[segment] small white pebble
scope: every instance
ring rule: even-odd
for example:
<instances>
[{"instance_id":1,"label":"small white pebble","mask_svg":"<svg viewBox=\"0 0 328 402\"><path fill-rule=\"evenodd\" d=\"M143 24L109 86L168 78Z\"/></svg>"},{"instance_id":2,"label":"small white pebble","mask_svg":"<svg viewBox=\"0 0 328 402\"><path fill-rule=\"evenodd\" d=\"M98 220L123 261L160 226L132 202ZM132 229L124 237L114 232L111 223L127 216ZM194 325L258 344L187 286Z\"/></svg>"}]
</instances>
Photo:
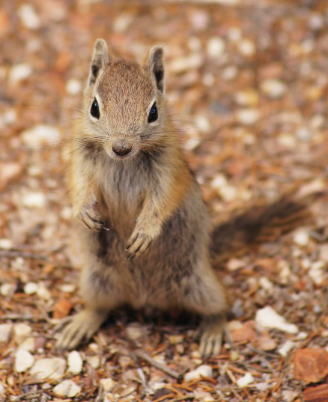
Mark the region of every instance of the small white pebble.
<instances>
[{"instance_id":1,"label":"small white pebble","mask_svg":"<svg viewBox=\"0 0 328 402\"><path fill-rule=\"evenodd\" d=\"M115 387L117 383L110 378L105 378L100 380L100 384L101 384L105 392L109 392Z\"/></svg>"},{"instance_id":2,"label":"small white pebble","mask_svg":"<svg viewBox=\"0 0 328 402\"><path fill-rule=\"evenodd\" d=\"M64 380L64 381L60 383L55 387L53 388L53 392L59 396L72 398L74 397L81 391L81 387L77 385L71 380Z\"/></svg>"},{"instance_id":3,"label":"small white pebble","mask_svg":"<svg viewBox=\"0 0 328 402\"><path fill-rule=\"evenodd\" d=\"M302 247L302 246L306 246L309 242L309 235L306 231L302 230L300 230L296 232L293 239L294 243Z\"/></svg>"},{"instance_id":4,"label":"small white pebble","mask_svg":"<svg viewBox=\"0 0 328 402\"><path fill-rule=\"evenodd\" d=\"M236 382L239 387L244 387L254 382L254 379L250 372L245 374L245 375L237 380L237 382Z\"/></svg>"},{"instance_id":5,"label":"small white pebble","mask_svg":"<svg viewBox=\"0 0 328 402\"><path fill-rule=\"evenodd\" d=\"M20 373L24 372L32 366L34 362L34 358L32 354L29 352L25 350L19 350L16 352L15 359L15 368L16 372Z\"/></svg>"},{"instance_id":6,"label":"small white pebble","mask_svg":"<svg viewBox=\"0 0 328 402\"><path fill-rule=\"evenodd\" d=\"M88 361L89 365L95 369L97 369L100 365L100 357L98 356L88 356L87 359L87 363Z\"/></svg>"},{"instance_id":7,"label":"small white pebble","mask_svg":"<svg viewBox=\"0 0 328 402\"><path fill-rule=\"evenodd\" d=\"M30 352L34 352L35 350L35 338L33 337L29 337L19 345L18 350L24 350Z\"/></svg>"},{"instance_id":8,"label":"small white pebble","mask_svg":"<svg viewBox=\"0 0 328 402\"><path fill-rule=\"evenodd\" d=\"M11 336L12 331L13 327L13 324L0 324L0 343L8 343Z\"/></svg>"},{"instance_id":9,"label":"small white pebble","mask_svg":"<svg viewBox=\"0 0 328 402\"><path fill-rule=\"evenodd\" d=\"M66 368L66 363L65 359L59 358L44 358L37 360L30 371L30 374L34 376L38 379L50 379L57 380L63 376L65 372Z\"/></svg>"},{"instance_id":10,"label":"small white pebble","mask_svg":"<svg viewBox=\"0 0 328 402\"><path fill-rule=\"evenodd\" d=\"M15 285L8 283L3 283L0 288L0 292L2 296L7 296L11 294L15 288Z\"/></svg>"},{"instance_id":11,"label":"small white pebble","mask_svg":"<svg viewBox=\"0 0 328 402\"><path fill-rule=\"evenodd\" d=\"M266 79L262 82L261 87L262 91L269 97L273 99L277 99L282 97L285 94L286 90L286 86L283 82L276 79Z\"/></svg>"},{"instance_id":12,"label":"small white pebble","mask_svg":"<svg viewBox=\"0 0 328 402\"><path fill-rule=\"evenodd\" d=\"M298 340L305 340L308 336L309 335L305 332L299 332L299 333L296 338Z\"/></svg>"},{"instance_id":13,"label":"small white pebble","mask_svg":"<svg viewBox=\"0 0 328 402\"><path fill-rule=\"evenodd\" d=\"M225 44L224 40L219 37L213 37L208 40L206 48L208 55L213 58L217 58L223 55L225 50Z\"/></svg>"},{"instance_id":14,"label":"small white pebble","mask_svg":"<svg viewBox=\"0 0 328 402\"><path fill-rule=\"evenodd\" d=\"M195 370L189 372L185 374L184 379L185 382L187 382L193 379L201 378L202 376L205 377L212 378L212 367L207 365L201 365Z\"/></svg>"},{"instance_id":15,"label":"small white pebble","mask_svg":"<svg viewBox=\"0 0 328 402\"><path fill-rule=\"evenodd\" d=\"M60 290L63 292L67 293L71 293L75 291L76 287L74 284L64 284L60 286Z\"/></svg>"},{"instance_id":16,"label":"small white pebble","mask_svg":"<svg viewBox=\"0 0 328 402\"><path fill-rule=\"evenodd\" d=\"M25 294L31 295L36 293L38 289L38 287L37 283L33 282L29 282L25 284L24 289Z\"/></svg>"},{"instance_id":17,"label":"small white pebble","mask_svg":"<svg viewBox=\"0 0 328 402\"><path fill-rule=\"evenodd\" d=\"M256 49L255 46L254 42L248 39L243 39L239 44L239 52L245 56L250 56L254 55Z\"/></svg>"},{"instance_id":18,"label":"small white pebble","mask_svg":"<svg viewBox=\"0 0 328 402\"><path fill-rule=\"evenodd\" d=\"M126 328L126 333L127 337L131 340L136 340L146 335L146 331L144 327L138 323L130 323Z\"/></svg>"},{"instance_id":19,"label":"small white pebble","mask_svg":"<svg viewBox=\"0 0 328 402\"><path fill-rule=\"evenodd\" d=\"M282 356L284 357L295 347L295 343L289 340L288 340L278 349L278 353Z\"/></svg>"},{"instance_id":20,"label":"small white pebble","mask_svg":"<svg viewBox=\"0 0 328 402\"><path fill-rule=\"evenodd\" d=\"M0 241L0 249L8 250L12 248L13 245L11 240L6 238L1 238Z\"/></svg>"},{"instance_id":21,"label":"small white pebble","mask_svg":"<svg viewBox=\"0 0 328 402\"><path fill-rule=\"evenodd\" d=\"M25 207L32 208L42 208L44 207L46 203L46 199L44 194L40 192L29 192L23 196L23 204Z\"/></svg>"},{"instance_id":22,"label":"small white pebble","mask_svg":"<svg viewBox=\"0 0 328 402\"><path fill-rule=\"evenodd\" d=\"M244 125L251 125L257 123L260 118L260 113L258 109L242 109L238 111L237 110L236 117L238 121L238 122Z\"/></svg>"},{"instance_id":23,"label":"small white pebble","mask_svg":"<svg viewBox=\"0 0 328 402\"><path fill-rule=\"evenodd\" d=\"M18 11L18 14L22 22L22 23L26 28L34 30L40 27L40 21L38 16L35 11L34 7L28 4L23 4Z\"/></svg>"},{"instance_id":24,"label":"small white pebble","mask_svg":"<svg viewBox=\"0 0 328 402\"><path fill-rule=\"evenodd\" d=\"M76 95L80 93L82 89L82 85L80 81L72 78L68 80L66 84L66 92L71 95Z\"/></svg>"},{"instance_id":25,"label":"small white pebble","mask_svg":"<svg viewBox=\"0 0 328 402\"><path fill-rule=\"evenodd\" d=\"M15 84L19 82L20 81L27 79L32 73L32 68L27 63L24 63L13 66L10 70L9 75L9 81L11 84Z\"/></svg>"},{"instance_id":26,"label":"small white pebble","mask_svg":"<svg viewBox=\"0 0 328 402\"><path fill-rule=\"evenodd\" d=\"M293 334L297 334L299 331L296 325L292 324L286 322L285 318L281 316L270 306L267 306L258 310L256 314L255 321L256 325L259 330L266 328L275 328L287 333Z\"/></svg>"},{"instance_id":27,"label":"small white pebble","mask_svg":"<svg viewBox=\"0 0 328 402\"><path fill-rule=\"evenodd\" d=\"M4 386L1 384L0 385L0 395L4 395L6 391Z\"/></svg>"},{"instance_id":28,"label":"small white pebble","mask_svg":"<svg viewBox=\"0 0 328 402\"><path fill-rule=\"evenodd\" d=\"M267 278L266 277L262 277L259 279L259 283L262 288L268 291L272 291L274 287L272 282Z\"/></svg>"},{"instance_id":29,"label":"small white pebble","mask_svg":"<svg viewBox=\"0 0 328 402\"><path fill-rule=\"evenodd\" d=\"M14 330L15 340L17 344L20 344L28 338L32 331L32 328L28 325L23 323L19 323L14 325Z\"/></svg>"},{"instance_id":30,"label":"small white pebble","mask_svg":"<svg viewBox=\"0 0 328 402\"><path fill-rule=\"evenodd\" d=\"M83 365L83 361L81 356L79 352L75 351L73 351L69 353L68 358L68 370L74 374L79 374L82 370Z\"/></svg>"},{"instance_id":31,"label":"small white pebble","mask_svg":"<svg viewBox=\"0 0 328 402\"><path fill-rule=\"evenodd\" d=\"M24 144L33 148L38 148L41 144L56 143L60 138L60 133L57 127L50 126L46 125L37 125L32 128L24 131L21 133L21 137Z\"/></svg>"},{"instance_id":32,"label":"small white pebble","mask_svg":"<svg viewBox=\"0 0 328 402\"><path fill-rule=\"evenodd\" d=\"M234 66L228 66L223 70L222 74L222 78L226 81L230 81L233 80L237 77L238 73L238 69Z\"/></svg>"},{"instance_id":33,"label":"small white pebble","mask_svg":"<svg viewBox=\"0 0 328 402\"><path fill-rule=\"evenodd\" d=\"M308 272L309 275L313 282L318 285L323 281L325 272L324 273L324 268L325 268L327 264L323 261L315 261L311 266Z\"/></svg>"},{"instance_id":34,"label":"small white pebble","mask_svg":"<svg viewBox=\"0 0 328 402\"><path fill-rule=\"evenodd\" d=\"M39 282L38 287L37 294L41 299L48 300L51 298L51 294L49 290L48 290L43 282Z\"/></svg>"}]
</instances>

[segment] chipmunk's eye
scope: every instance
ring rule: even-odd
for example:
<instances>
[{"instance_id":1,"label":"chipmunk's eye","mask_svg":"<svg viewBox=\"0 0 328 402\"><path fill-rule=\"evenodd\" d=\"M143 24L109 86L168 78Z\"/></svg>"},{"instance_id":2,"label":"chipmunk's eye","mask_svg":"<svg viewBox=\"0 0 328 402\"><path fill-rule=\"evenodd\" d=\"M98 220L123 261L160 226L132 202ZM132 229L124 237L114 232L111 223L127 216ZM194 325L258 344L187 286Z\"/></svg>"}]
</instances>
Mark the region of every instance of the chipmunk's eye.
<instances>
[{"instance_id":1,"label":"chipmunk's eye","mask_svg":"<svg viewBox=\"0 0 328 402\"><path fill-rule=\"evenodd\" d=\"M148 123L151 123L157 120L158 118L158 113L156 103L155 101L151 108L148 116Z\"/></svg>"},{"instance_id":2,"label":"chipmunk's eye","mask_svg":"<svg viewBox=\"0 0 328 402\"><path fill-rule=\"evenodd\" d=\"M95 98L91 106L90 112L92 116L98 119L100 118L100 114L99 107L98 103L96 99Z\"/></svg>"}]
</instances>

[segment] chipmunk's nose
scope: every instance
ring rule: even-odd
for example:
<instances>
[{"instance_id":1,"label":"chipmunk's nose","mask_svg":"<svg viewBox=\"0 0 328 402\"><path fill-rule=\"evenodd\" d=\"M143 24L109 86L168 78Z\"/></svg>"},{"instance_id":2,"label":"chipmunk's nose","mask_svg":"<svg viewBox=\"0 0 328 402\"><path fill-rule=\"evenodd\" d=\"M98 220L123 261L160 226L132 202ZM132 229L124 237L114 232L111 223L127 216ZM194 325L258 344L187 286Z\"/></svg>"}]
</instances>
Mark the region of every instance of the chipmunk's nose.
<instances>
[{"instance_id":1,"label":"chipmunk's nose","mask_svg":"<svg viewBox=\"0 0 328 402\"><path fill-rule=\"evenodd\" d=\"M125 156L130 153L132 149L131 147L121 146L113 146L112 149L114 153L118 156L122 157Z\"/></svg>"}]
</instances>

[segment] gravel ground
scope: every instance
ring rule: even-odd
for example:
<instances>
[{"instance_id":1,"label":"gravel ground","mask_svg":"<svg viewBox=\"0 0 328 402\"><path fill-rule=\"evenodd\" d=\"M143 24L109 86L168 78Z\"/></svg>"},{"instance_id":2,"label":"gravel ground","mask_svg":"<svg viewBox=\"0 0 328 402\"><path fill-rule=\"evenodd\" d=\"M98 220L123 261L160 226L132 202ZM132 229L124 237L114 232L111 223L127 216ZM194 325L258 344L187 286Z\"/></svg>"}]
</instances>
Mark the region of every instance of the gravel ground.
<instances>
[{"instance_id":1,"label":"gravel ground","mask_svg":"<svg viewBox=\"0 0 328 402\"><path fill-rule=\"evenodd\" d=\"M197 318L176 312L151 316L123 309L115 313L91 342L70 353L59 354L54 347L53 325L61 318L82 308L84 303L78 292L80 259L70 235L73 226L66 183L67 164L71 156L69 148L70 127L81 111L81 94L87 78L93 43L98 36L106 39L113 51L122 56L142 60L152 45L162 42L166 49L166 85L172 116L179 130L188 161L195 171L214 220L222 221L249 206L273 201L283 194L296 189L303 194L327 188L328 5L326 0L280 1L255 1L231 0L176 2L119 2L87 0L37 0L26 2L16 0L1 3L0 11L0 301L0 401L87 401L106 402L122 400L145 401L287 401L328 401L328 353L326 349L328 332L327 266L328 262L328 221L324 203L314 204L311 224L262 247L238 257L232 255L217 268L228 293L232 311L229 324L235 345L224 345L220 356L204 361L200 357L196 340Z\"/></svg>"}]
</instances>

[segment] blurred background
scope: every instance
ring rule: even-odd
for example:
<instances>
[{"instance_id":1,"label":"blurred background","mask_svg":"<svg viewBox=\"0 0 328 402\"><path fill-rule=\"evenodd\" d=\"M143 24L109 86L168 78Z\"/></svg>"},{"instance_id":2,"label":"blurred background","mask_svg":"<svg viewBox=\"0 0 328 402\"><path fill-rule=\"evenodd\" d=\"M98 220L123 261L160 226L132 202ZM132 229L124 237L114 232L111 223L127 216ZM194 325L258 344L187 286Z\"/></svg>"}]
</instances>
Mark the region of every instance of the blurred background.
<instances>
[{"instance_id":1,"label":"blurred background","mask_svg":"<svg viewBox=\"0 0 328 402\"><path fill-rule=\"evenodd\" d=\"M67 164L71 156L69 148L70 130L81 109L82 92L88 76L93 44L98 37L103 37L116 55L143 61L150 47L159 43L166 47L166 90L173 120L180 133L181 143L202 187L204 196L214 218L220 220L248 205L273 200L285 192L297 188L306 191L327 188L327 142L328 2L321 0L279 1L267 0L159 1L44 0L16 1L1 1L0 8L0 278L1 315L15 314L42 317L46 314L52 317L56 306L65 299L68 311L53 315L58 318L82 303L76 291L79 261L69 243L71 208L66 189ZM256 266L258 270L241 272L222 267L225 283L238 302L234 310L245 320L252 318L257 308L271 302L280 313L289 305L286 318L300 320L309 329L322 311L321 290L327 282L325 267L328 260L328 246L325 242L327 216L322 214L317 217L317 238L302 232L298 240L291 238L261 259L244 259L239 268ZM262 282L261 277L269 277L277 286L275 299ZM291 294L312 288L310 293L292 302ZM51 325L47 322L33 327L33 331L42 334ZM321 261L309 277L306 273L316 261ZM12 370L11 359L6 366L7 374ZM308 316L304 307L311 305ZM51 343L44 350L51 351ZM250 292L256 288L263 292Z\"/></svg>"}]
</instances>

